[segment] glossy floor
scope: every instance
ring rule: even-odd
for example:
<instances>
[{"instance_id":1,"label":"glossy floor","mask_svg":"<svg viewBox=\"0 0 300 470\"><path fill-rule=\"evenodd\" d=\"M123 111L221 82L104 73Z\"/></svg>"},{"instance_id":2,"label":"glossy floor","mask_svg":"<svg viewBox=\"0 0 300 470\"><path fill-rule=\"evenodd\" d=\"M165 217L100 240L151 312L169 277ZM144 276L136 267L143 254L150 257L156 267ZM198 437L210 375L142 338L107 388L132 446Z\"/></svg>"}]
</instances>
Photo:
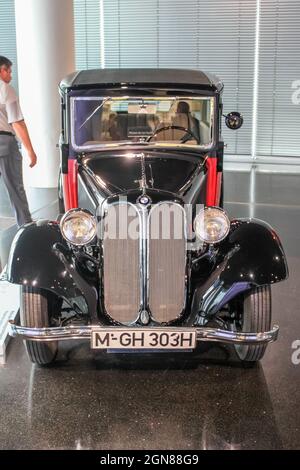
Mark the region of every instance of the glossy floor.
<instances>
[{"instance_id":1,"label":"glossy floor","mask_svg":"<svg viewBox=\"0 0 300 470\"><path fill-rule=\"evenodd\" d=\"M43 369L31 365L25 354L21 340L11 342L7 365L0 369L0 448L28 449L80 449L84 448L107 449L265 449L300 448L300 366L292 363L293 342L300 339L300 322L298 297L300 272L300 191L299 176L238 173L227 173L225 199L230 216L253 216L264 219L271 223L281 236L287 254L290 271L289 281L273 286L273 321L280 324L280 336L278 341L269 347L263 360L252 369L242 368L230 348L205 345L194 355L178 355L143 356L100 354L94 357L86 343L66 343L60 348L59 359L55 367Z\"/></svg>"}]
</instances>

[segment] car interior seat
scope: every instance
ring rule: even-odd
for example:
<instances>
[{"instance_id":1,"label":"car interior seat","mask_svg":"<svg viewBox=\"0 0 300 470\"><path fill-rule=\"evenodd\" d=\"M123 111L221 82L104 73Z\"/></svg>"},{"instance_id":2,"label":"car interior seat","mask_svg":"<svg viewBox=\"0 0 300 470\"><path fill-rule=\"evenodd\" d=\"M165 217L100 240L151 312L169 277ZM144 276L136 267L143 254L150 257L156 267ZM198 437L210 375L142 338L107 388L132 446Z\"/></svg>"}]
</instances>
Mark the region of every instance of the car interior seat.
<instances>
[{"instance_id":1,"label":"car interior seat","mask_svg":"<svg viewBox=\"0 0 300 470\"><path fill-rule=\"evenodd\" d=\"M203 121L201 121L200 124L200 139L201 143L206 144L208 144L209 143L211 139L210 134L210 126L207 122Z\"/></svg>"}]
</instances>

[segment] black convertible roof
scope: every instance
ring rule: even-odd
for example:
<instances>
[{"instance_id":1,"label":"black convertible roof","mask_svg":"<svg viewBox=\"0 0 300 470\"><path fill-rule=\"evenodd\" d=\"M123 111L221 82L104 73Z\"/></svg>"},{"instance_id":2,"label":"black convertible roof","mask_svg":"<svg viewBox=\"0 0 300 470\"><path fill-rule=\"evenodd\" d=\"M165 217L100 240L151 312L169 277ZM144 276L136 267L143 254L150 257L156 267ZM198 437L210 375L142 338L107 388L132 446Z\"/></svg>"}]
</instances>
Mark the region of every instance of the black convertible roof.
<instances>
[{"instance_id":1,"label":"black convertible roof","mask_svg":"<svg viewBox=\"0 0 300 470\"><path fill-rule=\"evenodd\" d=\"M218 91L222 90L223 84L219 78L214 75L197 70L181 69L167 69L161 68L157 69L145 68L135 68L125 69L122 68L118 69L99 69L85 70L73 73L64 78L59 85L62 90L70 88L93 86L118 85L142 84L153 85L185 85Z\"/></svg>"}]
</instances>

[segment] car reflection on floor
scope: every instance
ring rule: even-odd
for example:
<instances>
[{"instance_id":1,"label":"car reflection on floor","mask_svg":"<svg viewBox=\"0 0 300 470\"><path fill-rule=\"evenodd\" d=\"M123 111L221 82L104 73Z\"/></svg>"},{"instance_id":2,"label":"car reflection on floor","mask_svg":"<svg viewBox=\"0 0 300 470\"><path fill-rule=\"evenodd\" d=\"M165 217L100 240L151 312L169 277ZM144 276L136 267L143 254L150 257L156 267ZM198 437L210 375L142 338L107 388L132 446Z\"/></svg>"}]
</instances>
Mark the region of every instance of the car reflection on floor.
<instances>
[{"instance_id":1,"label":"car reflection on floor","mask_svg":"<svg viewBox=\"0 0 300 470\"><path fill-rule=\"evenodd\" d=\"M228 347L224 348L206 343L201 351L195 353L146 355L91 353L88 343L81 342L75 345L64 343L55 367L43 369L28 364L28 359L24 354L18 367L30 375L26 378L22 372L16 380L24 382L24 389L19 390L19 396L14 397L15 402L14 419L6 414L5 399L0 420L1 424L0 447L18 448L85 449L209 449L282 448L262 367L258 365L251 369L243 369ZM14 434L4 423L10 419L15 421ZM22 345L20 341L14 353L19 356ZM9 398L8 385L3 384Z\"/></svg>"}]
</instances>

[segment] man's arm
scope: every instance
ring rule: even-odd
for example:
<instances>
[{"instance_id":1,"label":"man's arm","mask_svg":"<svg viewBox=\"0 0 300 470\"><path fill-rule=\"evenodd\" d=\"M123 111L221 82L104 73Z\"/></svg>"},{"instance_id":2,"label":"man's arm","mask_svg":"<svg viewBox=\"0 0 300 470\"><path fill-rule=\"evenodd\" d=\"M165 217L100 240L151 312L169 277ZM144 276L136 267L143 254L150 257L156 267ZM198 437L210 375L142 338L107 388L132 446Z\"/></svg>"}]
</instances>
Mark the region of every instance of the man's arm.
<instances>
[{"instance_id":1,"label":"man's arm","mask_svg":"<svg viewBox=\"0 0 300 470\"><path fill-rule=\"evenodd\" d=\"M36 166L35 165L37 161L37 157L33 149L31 141L26 124L24 120L23 120L11 123L12 126L17 136L21 141L27 151L30 161L30 167Z\"/></svg>"},{"instance_id":2,"label":"man's arm","mask_svg":"<svg viewBox=\"0 0 300 470\"><path fill-rule=\"evenodd\" d=\"M30 167L32 167L36 164L37 158L32 146L32 145L24 118L20 107L18 98L15 91L13 87L7 84L5 89L6 93L5 102L8 123L12 126L14 131L26 149L30 160Z\"/></svg>"}]
</instances>

